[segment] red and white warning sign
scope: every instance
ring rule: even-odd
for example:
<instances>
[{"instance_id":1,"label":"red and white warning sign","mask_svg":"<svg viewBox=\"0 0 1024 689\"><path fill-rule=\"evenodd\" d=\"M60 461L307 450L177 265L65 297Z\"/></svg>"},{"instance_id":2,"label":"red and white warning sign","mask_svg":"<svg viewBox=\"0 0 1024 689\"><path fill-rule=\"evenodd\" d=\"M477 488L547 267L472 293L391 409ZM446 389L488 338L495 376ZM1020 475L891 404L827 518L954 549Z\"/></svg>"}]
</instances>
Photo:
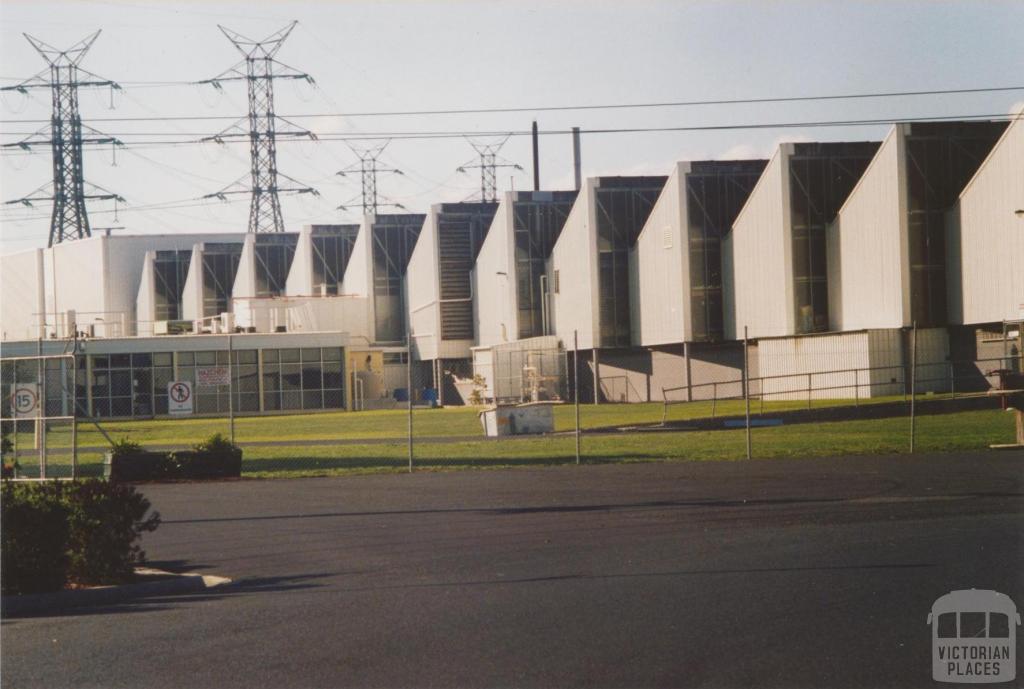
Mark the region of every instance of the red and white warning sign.
<instances>
[{"instance_id":1,"label":"red and white warning sign","mask_svg":"<svg viewBox=\"0 0 1024 689\"><path fill-rule=\"evenodd\" d=\"M173 381L168 384L168 413L176 415L193 414L193 403L192 386L191 382L185 381Z\"/></svg>"}]
</instances>

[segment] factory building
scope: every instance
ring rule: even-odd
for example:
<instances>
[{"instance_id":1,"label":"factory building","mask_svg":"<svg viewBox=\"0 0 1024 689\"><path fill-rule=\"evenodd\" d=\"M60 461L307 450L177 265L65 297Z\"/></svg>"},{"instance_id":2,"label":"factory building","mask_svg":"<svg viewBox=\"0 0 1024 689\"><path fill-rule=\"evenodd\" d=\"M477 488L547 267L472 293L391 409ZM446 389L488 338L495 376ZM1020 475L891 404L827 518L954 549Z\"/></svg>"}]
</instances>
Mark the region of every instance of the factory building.
<instances>
[{"instance_id":1,"label":"factory building","mask_svg":"<svg viewBox=\"0 0 1024 689\"><path fill-rule=\"evenodd\" d=\"M558 337L566 348L573 348L574 334L578 337L581 374L579 384L581 397L614 401L645 401L649 399L650 359L645 350L633 346L632 309L636 282L635 267L631 270L631 251L667 179L663 176L589 178L585 181L551 252L549 275L551 332Z\"/></svg>"},{"instance_id":2,"label":"factory building","mask_svg":"<svg viewBox=\"0 0 1024 689\"><path fill-rule=\"evenodd\" d=\"M767 165L766 160L677 162L637 240L633 258L638 285L632 310L634 343L649 349L653 387L650 399L704 399L717 393L715 382L732 383L742 376L743 351L734 344L724 342L723 286L721 248L722 241ZM739 389L735 384L722 385L722 394L736 394Z\"/></svg>"},{"instance_id":3,"label":"factory building","mask_svg":"<svg viewBox=\"0 0 1024 689\"><path fill-rule=\"evenodd\" d=\"M471 377L471 349L476 343L476 330L474 318L472 269L498 208L498 203L445 203L432 206L422 225L422 231L409 260L407 275L408 302L407 307L413 356L421 364L416 378L431 381L442 403L455 403L459 397L456 379Z\"/></svg>"},{"instance_id":4,"label":"factory building","mask_svg":"<svg viewBox=\"0 0 1024 689\"><path fill-rule=\"evenodd\" d=\"M948 231L947 255L949 280L950 322L968 325L982 325L1024 320L1024 211L1024 117L1024 111L1010 123L974 175L960 193L956 202L946 215Z\"/></svg>"},{"instance_id":5,"label":"factory building","mask_svg":"<svg viewBox=\"0 0 1024 689\"><path fill-rule=\"evenodd\" d=\"M723 242L725 282L724 299L724 335L729 340L743 339L745 326L751 339L828 331L828 283L825 240L826 229L867 166L878 147L876 142L839 142L835 143L784 143L778 147Z\"/></svg>"},{"instance_id":6,"label":"factory building","mask_svg":"<svg viewBox=\"0 0 1024 689\"><path fill-rule=\"evenodd\" d=\"M1019 357L1024 303L1024 177L1024 126L1019 119L1003 122L896 123L882 142L783 143L768 160L678 161L666 177L593 177L578 190L506 192L497 203L442 203L423 214L370 214L358 224L306 226L297 232L100 236L4 256L0 262L0 339L4 357L68 351L70 337L77 335L79 363L76 392L94 416L143 417L167 413L167 382L184 380L196 385L196 413L224 413L232 390L240 413L389 408L407 399L455 404L478 399L504 402L572 399L601 403L739 397L744 363L755 382L751 393L768 399L864 397L905 393L912 359L917 363L917 391L986 386L987 357ZM234 387L211 383L203 370L230 363Z\"/></svg>"},{"instance_id":7,"label":"factory building","mask_svg":"<svg viewBox=\"0 0 1024 689\"><path fill-rule=\"evenodd\" d=\"M481 397L503 401L565 399L565 358L556 337L551 336L550 292L547 268L551 254L577 197L577 191L521 191L504 194L476 260L473 271L474 313L478 345L472 348L473 370L482 380Z\"/></svg>"},{"instance_id":8,"label":"factory building","mask_svg":"<svg viewBox=\"0 0 1024 689\"><path fill-rule=\"evenodd\" d=\"M901 123L892 128L857 185L827 230L829 281L830 324L833 331L858 334L839 335L862 360L861 364L878 374L868 390L871 394L894 394L894 386L887 383L899 368L910 363L912 348L916 348L921 390L948 391L954 371L947 362L978 358L973 349L974 329L961 333L955 326L962 319L953 316L961 297L950 292L962 271L951 259L951 246L947 240L950 214L958 198L1006 128L1005 122L953 122L949 123ZM917 324L916 343L912 342L907 329ZM951 346L951 342L968 342L968 347ZM983 383L980 368L976 384ZM955 372L962 379L964 370Z\"/></svg>"}]
</instances>

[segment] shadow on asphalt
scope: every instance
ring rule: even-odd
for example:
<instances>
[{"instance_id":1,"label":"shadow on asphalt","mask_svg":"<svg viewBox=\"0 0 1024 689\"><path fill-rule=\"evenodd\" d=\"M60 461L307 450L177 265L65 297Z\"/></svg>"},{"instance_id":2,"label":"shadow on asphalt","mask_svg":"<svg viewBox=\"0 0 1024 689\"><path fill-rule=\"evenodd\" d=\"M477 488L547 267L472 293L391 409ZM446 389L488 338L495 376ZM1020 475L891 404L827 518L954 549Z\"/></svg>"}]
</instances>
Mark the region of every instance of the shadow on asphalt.
<instances>
[{"instance_id":1,"label":"shadow on asphalt","mask_svg":"<svg viewBox=\"0 0 1024 689\"><path fill-rule=\"evenodd\" d=\"M450 508L295 514L259 515L168 520L163 520L163 524L182 524L336 518L441 514L472 514L506 516L537 514L607 512L630 510L708 508L733 508L795 505L834 504L886 498L876 494L833 497L794 497L737 499L702 499L593 504L587 505L554 505L492 508L484 507ZM889 499L906 501L921 500L1008 497L1020 497L1024 494L1016 492L986 492L982 493L967 493L936 496L894 496Z\"/></svg>"},{"instance_id":2,"label":"shadow on asphalt","mask_svg":"<svg viewBox=\"0 0 1024 689\"><path fill-rule=\"evenodd\" d=\"M255 594L278 593L319 588L322 584L313 583L314 580L337 575L330 573L317 573L313 574L246 578L205 590L178 594L162 594L139 597L113 604L68 608L61 611L51 611L35 614L25 614L3 619L3 625L16 624L18 619L64 617L78 617L111 614L156 612L174 609L184 604L220 600L233 597ZM190 565L186 568L190 570L198 568Z\"/></svg>"},{"instance_id":3,"label":"shadow on asphalt","mask_svg":"<svg viewBox=\"0 0 1024 689\"><path fill-rule=\"evenodd\" d=\"M298 456L285 459L257 459L243 460L242 474L257 472L304 471L345 469L356 470L387 469L406 470L408 466L408 456L377 456L334 458ZM534 458L511 455L506 457L470 458L438 458L416 457L414 461L417 469L430 469L483 468L533 466L538 467L567 465L575 462L575 455L557 456L547 456ZM622 456L588 457L586 463L622 462ZM664 455L636 455L637 459L664 460Z\"/></svg>"}]
</instances>

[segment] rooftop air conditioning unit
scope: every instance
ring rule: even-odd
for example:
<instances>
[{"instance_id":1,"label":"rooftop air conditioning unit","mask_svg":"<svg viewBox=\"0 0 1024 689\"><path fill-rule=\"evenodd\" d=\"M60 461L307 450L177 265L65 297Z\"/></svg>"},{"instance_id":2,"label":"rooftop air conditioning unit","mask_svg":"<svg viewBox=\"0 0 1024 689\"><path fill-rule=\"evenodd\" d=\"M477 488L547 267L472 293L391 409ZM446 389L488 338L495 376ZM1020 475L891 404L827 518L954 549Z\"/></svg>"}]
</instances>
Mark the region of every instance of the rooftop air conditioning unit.
<instances>
[{"instance_id":1,"label":"rooftop air conditioning unit","mask_svg":"<svg viewBox=\"0 0 1024 689\"><path fill-rule=\"evenodd\" d=\"M194 327L193 321L183 320L167 320L163 321L155 321L153 324L153 335L173 335L193 332Z\"/></svg>"}]
</instances>

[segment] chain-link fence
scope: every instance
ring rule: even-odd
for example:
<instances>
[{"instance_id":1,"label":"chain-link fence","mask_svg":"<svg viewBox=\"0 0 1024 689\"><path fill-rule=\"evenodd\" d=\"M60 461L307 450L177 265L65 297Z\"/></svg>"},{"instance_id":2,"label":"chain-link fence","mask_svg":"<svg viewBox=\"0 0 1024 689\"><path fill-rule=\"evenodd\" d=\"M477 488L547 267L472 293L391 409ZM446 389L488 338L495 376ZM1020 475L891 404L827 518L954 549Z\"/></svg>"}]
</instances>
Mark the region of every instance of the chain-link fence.
<instances>
[{"instance_id":1,"label":"chain-link fence","mask_svg":"<svg viewBox=\"0 0 1024 689\"><path fill-rule=\"evenodd\" d=\"M967 448L1014 441L1014 416L999 411L1002 399L991 392L1019 385L1020 354L968 360L911 360L900 364L796 371L799 359L781 362L792 372L772 373L732 351L728 366L693 368L694 376L683 386L659 388L660 398L628 375L594 375L595 356L545 341L464 359L414 360L404 346L368 349L318 348L177 353L173 359L160 354L66 355L3 359L0 416L4 431L4 464L21 478L103 475L104 455L115 441L126 439L154 451L186 449L218 432L244 448L243 475L254 477L541 465L585 462L743 458L749 454L756 457ZM623 398L646 401L615 404L619 387L630 390Z\"/></svg>"},{"instance_id":2,"label":"chain-link fence","mask_svg":"<svg viewBox=\"0 0 1024 689\"><path fill-rule=\"evenodd\" d=\"M77 408L75 377L75 357L70 355L5 358L0 363L0 388L3 392L0 408L0 426L4 472L6 477L27 479L72 478L77 474Z\"/></svg>"}]
</instances>

